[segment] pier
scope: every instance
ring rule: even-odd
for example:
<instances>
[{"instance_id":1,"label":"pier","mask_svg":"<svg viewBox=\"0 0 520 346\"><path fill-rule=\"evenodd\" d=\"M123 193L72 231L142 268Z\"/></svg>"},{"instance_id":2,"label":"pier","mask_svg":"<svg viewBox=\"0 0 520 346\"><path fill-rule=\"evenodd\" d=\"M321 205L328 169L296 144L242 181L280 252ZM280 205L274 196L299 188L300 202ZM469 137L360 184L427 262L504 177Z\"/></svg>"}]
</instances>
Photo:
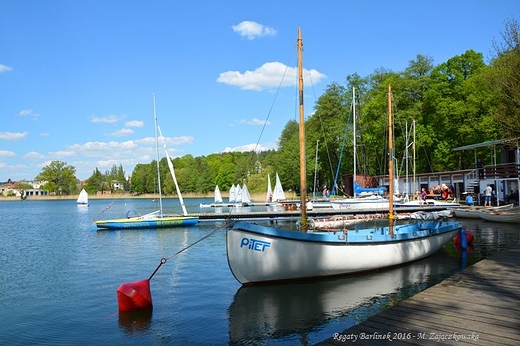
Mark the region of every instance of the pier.
<instances>
[{"instance_id":1,"label":"pier","mask_svg":"<svg viewBox=\"0 0 520 346\"><path fill-rule=\"evenodd\" d=\"M220 208L221 210L217 211L215 207L212 212L204 213L190 213L189 216L194 216L199 217L199 221L216 221L230 219L255 220L289 220L298 219L301 213L297 210L287 211L289 210L275 210L255 211L240 211L241 208ZM307 211L307 216L314 218L321 218L338 215L360 215L365 214L388 213L388 209L378 209L363 211L352 211L344 209L322 208L315 208L315 209ZM397 214L402 213L410 213L420 211L429 212L445 210L449 208L443 207L429 207L408 207L394 208L394 210Z\"/></svg>"},{"instance_id":2,"label":"pier","mask_svg":"<svg viewBox=\"0 0 520 346\"><path fill-rule=\"evenodd\" d=\"M326 346L352 344L359 345L491 345L518 345L520 341L520 244L481 261L439 283L351 328L343 331L339 330L328 339L314 346Z\"/></svg>"}]
</instances>

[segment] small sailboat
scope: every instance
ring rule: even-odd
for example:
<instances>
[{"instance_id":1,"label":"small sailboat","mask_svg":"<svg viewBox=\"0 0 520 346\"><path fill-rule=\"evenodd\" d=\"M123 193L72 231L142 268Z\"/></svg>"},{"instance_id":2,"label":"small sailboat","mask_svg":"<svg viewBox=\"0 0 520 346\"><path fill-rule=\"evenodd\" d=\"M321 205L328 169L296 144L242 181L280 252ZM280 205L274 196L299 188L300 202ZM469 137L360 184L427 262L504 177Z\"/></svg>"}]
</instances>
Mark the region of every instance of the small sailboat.
<instances>
[{"instance_id":1,"label":"small sailboat","mask_svg":"<svg viewBox=\"0 0 520 346\"><path fill-rule=\"evenodd\" d=\"M229 194L229 196L228 203L231 204L235 203L237 200L238 190L241 188L238 186L236 186L233 184L230 189Z\"/></svg>"},{"instance_id":2,"label":"small sailboat","mask_svg":"<svg viewBox=\"0 0 520 346\"><path fill-rule=\"evenodd\" d=\"M151 213L140 216L131 216L127 213L128 217L126 218L107 220L99 220L94 222L98 230L125 229L159 228L170 227L189 226L197 224L199 220L198 216L189 216L186 209L176 178L173 165L165 145L164 138L161 133L162 142L170 172L174 182L183 213L182 215L169 215L163 213L161 185L159 166L159 155L157 131L162 132L157 124L157 120L155 102L155 95L153 95L154 107L155 140L157 156L156 166L157 170L157 177L159 196L159 210Z\"/></svg>"},{"instance_id":3,"label":"small sailboat","mask_svg":"<svg viewBox=\"0 0 520 346\"><path fill-rule=\"evenodd\" d=\"M268 173L267 193L266 196L266 203L270 203L273 202L273 192L271 187L271 183L270 176Z\"/></svg>"},{"instance_id":4,"label":"small sailboat","mask_svg":"<svg viewBox=\"0 0 520 346\"><path fill-rule=\"evenodd\" d=\"M221 204L223 203L223 199L221 193L221 192L218 185L217 184L214 193L214 202L216 205Z\"/></svg>"},{"instance_id":5,"label":"small sailboat","mask_svg":"<svg viewBox=\"0 0 520 346\"><path fill-rule=\"evenodd\" d=\"M87 191L84 189L82 189L77 199L77 205L80 206L88 206L89 202L89 199Z\"/></svg>"},{"instance_id":6,"label":"small sailboat","mask_svg":"<svg viewBox=\"0 0 520 346\"><path fill-rule=\"evenodd\" d=\"M389 218L384 221L385 225L334 232L321 231L309 232L309 223L307 217L305 134L303 104L302 45L301 31L299 28L297 42L298 52L300 143L300 232L272 226L268 226L242 221L236 221L226 234L226 250L229 267L235 278L243 285L248 285L352 274L386 268L428 257L439 250L456 235L462 227L458 222L416 220L412 223L396 224L393 205L393 185L390 186L390 199ZM393 157L391 102L391 89L389 85L388 95L389 105L389 158ZM391 158L389 164L389 176L393 177L393 166Z\"/></svg>"},{"instance_id":7,"label":"small sailboat","mask_svg":"<svg viewBox=\"0 0 520 346\"><path fill-rule=\"evenodd\" d=\"M214 202L210 204L202 203L200 203L199 207L202 208L206 208L213 207L217 208L219 207L223 207L227 205L223 203L223 200L220 189L218 185L216 185L214 192Z\"/></svg>"},{"instance_id":8,"label":"small sailboat","mask_svg":"<svg viewBox=\"0 0 520 346\"><path fill-rule=\"evenodd\" d=\"M278 202L286 200L286 198L280 179L278 173L276 173L276 175L275 188L274 188L272 201L274 202Z\"/></svg>"},{"instance_id":9,"label":"small sailboat","mask_svg":"<svg viewBox=\"0 0 520 346\"><path fill-rule=\"evenodd\" d=\"M241 191L241 201L240 206L250 206L252 205L252 201L251 196L247 187L246 184L243 184Z\"/></svg>"}]
</instances>

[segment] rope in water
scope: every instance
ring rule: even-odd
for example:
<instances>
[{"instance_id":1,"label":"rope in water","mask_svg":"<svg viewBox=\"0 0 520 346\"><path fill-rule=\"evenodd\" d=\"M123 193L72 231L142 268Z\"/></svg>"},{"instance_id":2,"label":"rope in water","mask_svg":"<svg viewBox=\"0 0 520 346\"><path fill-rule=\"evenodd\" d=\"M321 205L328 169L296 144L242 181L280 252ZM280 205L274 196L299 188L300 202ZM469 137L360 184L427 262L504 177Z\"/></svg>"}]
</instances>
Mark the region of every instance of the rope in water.
<instances>
[{"instance_id":1,"label":"rope in water","mask_svg":"<svg viewBox=\"0 0 520 346\"><path fill-rule=\"evenodd\" d=\"M194 242L181 249L170 256L166 258L166 257L161 258L159 265L157 267L147 280L151 280L160 267L173 257L185 251L191 247L195 245L208 238L217 232L223 229L230 227L232 224L231 220L227 220L226 223Z\"/></svg>"}]
</instances>

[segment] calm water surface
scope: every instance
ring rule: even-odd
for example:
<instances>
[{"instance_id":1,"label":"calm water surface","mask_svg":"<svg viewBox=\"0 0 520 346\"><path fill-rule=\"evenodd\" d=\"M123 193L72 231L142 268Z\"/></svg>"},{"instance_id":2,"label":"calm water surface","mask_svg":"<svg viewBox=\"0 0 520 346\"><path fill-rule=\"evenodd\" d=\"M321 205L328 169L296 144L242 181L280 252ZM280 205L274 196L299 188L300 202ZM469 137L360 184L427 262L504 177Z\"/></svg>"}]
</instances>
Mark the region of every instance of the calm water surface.
<instances>
[{"instance_id":1,"label":"calm water surface","mask_svg":"<svg viewBox=\"0 0 520 346\"><path fill-rule=\"evenodd\" d=\"M149 230L93 231L91 227L94 219L121 217L129 210L143 212L154 211L157 205L149 200L118 200L107 210L110 200L93 200L88 208L77 207L74 201L26 201L0 202L0 345L309 345L319 342L436 283L460 269L520 241L517 226L494 224L482 221L462 220L467 228L475 234L475 242L467 258L462 258L452 243L430 258L402 267L363 276L298 284L242 288L229 271L226 258L225 231L220 231L171 259L150 280L154 309L149 313L131 314L118 312L116 291L121 283L149 278L163 257L168 257L217 229L221 222L202 222L196 227ZM204 199L187 199L188 211L199 212L199 204L212 202ZM163 201L166 211L179 212L178 201L173 199Z\"/></svg>"}]
</instances>

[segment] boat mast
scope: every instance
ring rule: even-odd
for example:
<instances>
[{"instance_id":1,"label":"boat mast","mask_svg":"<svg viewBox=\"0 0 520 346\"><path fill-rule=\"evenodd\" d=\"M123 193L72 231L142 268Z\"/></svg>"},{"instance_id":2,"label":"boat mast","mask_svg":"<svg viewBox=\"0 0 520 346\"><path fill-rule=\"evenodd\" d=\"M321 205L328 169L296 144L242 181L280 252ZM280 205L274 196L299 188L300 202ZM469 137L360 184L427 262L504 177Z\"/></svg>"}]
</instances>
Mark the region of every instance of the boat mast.
<instances>
[{"instance_id":1,"label":"boat mast","mask_svg":"<svg viewBox=\"0 0 520 346\"><path fill-rule=\"evenodd\" d=\"M157 125L156 104L155 98L155 94L153 93L152 92L153 97L154 119L154 132L156 148L156 165L158 184L159 201L160 215L162 216L163 212L162 199L162 193L160 176L159 155L159 146L158 142Z\"/></svg>"},{"instance_id":2,"label":"boat mast","mask_svg":"<svg viewBox=\"0 0 520 346\"><path fill-rule=\"evenodd\" d=\"M413 147L412 145L413 151L413 186L415 191L422 191L417 187L416 178L416 142L416 131L415 118L412 123L413 125Z\"/></svg>"},{"instance_id":3,"label":"boat mast","mask_svg":"<svg viewBox=\"0 0 520 346\"><path fill-rule=\"evenodd\" d=\"M393 159L394 155L393 150L393 134L392 129L393 131L392 110L392 94L391 85L389 85L388 90L388 147L388 151L389 159L388 157L389 169L389 216L391 224L395 217L394 212L393 197L394 193L393 164Z\"/></svg>"},{"instance_id":4,"label":"boat mast","mask_svg":"<svg viewBox=\"0 0 520 346\"><path fill-rule=\"evenodd\" d=\"M301 220L300 224L303 232L307 232L308 228L307 212L306 207L306 168L305 135L304 103L303 102L303 82L302 59L302 50L303 44L301 34L301 28L298 28L298 37L297 41L298 53L298 67L299 89L299 122L300 158L300 183L301 189L300 193L301 195Z\"/></svg>"},{"instance_id":5,"label":"boat mast","mask_svg":"<svg viewBox=\"0 0 520 346\"><path fill-rule=\"evenodd\" d=\"M356 110L355 91L355 87L352 88L353 96L352 102L353 108L353 151L354 157L353 178L353 196L356 197L356 193L355 184L357 180L357 171L356 169L357 165L357 161L356 134Z\"/></svg>"},{"instance_id":6,"label":"boat mast","mask_svg":"<svg viewBox=\"0 0 520 346\"><path fill-rule=\"evenodd\" d=\"M316 196L317 175L318 158L319 140L317 140L316 145L315 162L314 181L312 197L312 200L315 200Z\"/></svg>"}]
</instances>

